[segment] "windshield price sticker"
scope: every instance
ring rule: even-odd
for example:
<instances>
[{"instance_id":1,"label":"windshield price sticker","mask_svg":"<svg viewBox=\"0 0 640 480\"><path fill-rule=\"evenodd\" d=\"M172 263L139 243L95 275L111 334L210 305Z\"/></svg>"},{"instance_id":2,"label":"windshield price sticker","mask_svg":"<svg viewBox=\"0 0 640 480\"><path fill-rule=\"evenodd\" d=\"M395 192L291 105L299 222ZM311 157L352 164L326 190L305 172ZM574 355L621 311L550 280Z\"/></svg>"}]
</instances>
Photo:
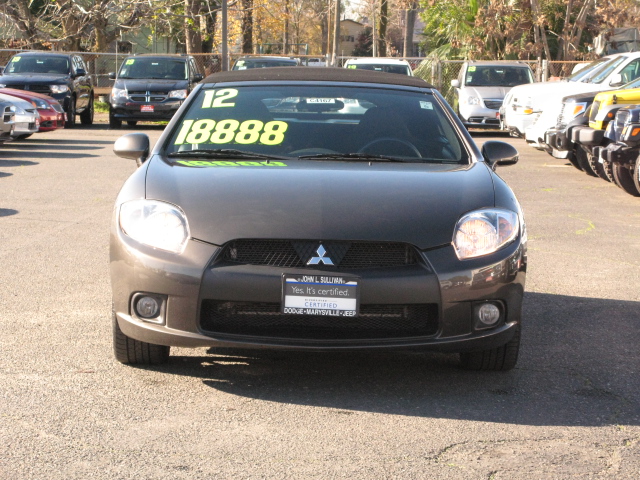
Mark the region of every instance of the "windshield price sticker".
<instances>
[{"instance_id":1,"label":"windshield price sticker","mask_svg":"<svg viewBox=\"0 0 640 480\"><path fill-rule=\"evenodd\" d=\"M208 143L219 144L235 143L240 144L252 144L259 143L265 145L280 145L284 140L288 124L283 121L271 121L265 123L259 120L246 120L241 123L234 119L228 119L216 121L212 119L202 119L197 121L191 120L184 121L175 141L174 145L191 144L204 144Z\"/></svg>"},{"instance_id":2,"label":"windshield price sticker","mask_svg":"<svg viewBox=\"0 0 640 480\"><path fill-rule=\"evenodd\" d=\"M204 93L203 103L201 108L206 109L211 108L234 107L236 103L231 100L238 95L238 90L229 88L230 89L213 90L209 90Z\"/></svg>"},{"instance_id":3,"label":"windshield price sticker","mask_svg":"<svg viewBox=\"0 0 640 480\"><path fill-rule=\"evenodd\" d=\"M175 163L190 167L286 167L287 164L277 161L261 161L263 162L255 161L213 161L191 160L177 160Z\"/></svg>"},{"instance_id":4,"label":"windshield price sticker","mask_svg":"<svg viewBox=\"0 0 640 480\"><path fill-rule=\"evenodd\" d=\"M335 104L336 100L332 98L308 98L306 101L307 104Z\"/></svg>"},{"instance_id":5,"label":"windshield price sticker","mask_svg":"<svg viewBox=\"0 0 640 480\"><path fill-rule=\"evenodd\" d=\"M358 277L283 274L281 313L285 314L348 317L357 317L359 308L359 298Z\"/></svg>"}]
</instances>

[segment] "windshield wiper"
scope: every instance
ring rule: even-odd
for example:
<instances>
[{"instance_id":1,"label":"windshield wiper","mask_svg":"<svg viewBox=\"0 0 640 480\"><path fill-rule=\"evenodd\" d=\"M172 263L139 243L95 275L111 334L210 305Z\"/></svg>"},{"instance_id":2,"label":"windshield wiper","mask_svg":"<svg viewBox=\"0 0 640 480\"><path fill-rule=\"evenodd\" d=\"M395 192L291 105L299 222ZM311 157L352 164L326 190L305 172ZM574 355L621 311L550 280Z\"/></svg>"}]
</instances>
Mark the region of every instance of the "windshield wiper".
<instances>
[{"instance_id":1,"label":"windshield wiper","mask_svg":"<svg viewBox=\"0 0 640 480\"><path fill-rule=\"evenodd\" d=\"M190 150L178 151L167 154L167 157L196 157L219 158L242 158L265 159L267 160L272 159L277 160L290 159L289 157L269 155L255 153L232 149L197 149L195 150Z\"/></svg>"},{"instance_id":2,"label":"windshield wiper","mask_svg":"<svg viewBox=\"0 0 640 480\"><path fill-rule=\"evenodd\" d=\"M323 160L366 161L393 162L409 162L414 161L397 157L362 153L337 153L335 154L326 154L304 155L298 157L299 159L312 160Z\"/></svg>"}]
</instances>

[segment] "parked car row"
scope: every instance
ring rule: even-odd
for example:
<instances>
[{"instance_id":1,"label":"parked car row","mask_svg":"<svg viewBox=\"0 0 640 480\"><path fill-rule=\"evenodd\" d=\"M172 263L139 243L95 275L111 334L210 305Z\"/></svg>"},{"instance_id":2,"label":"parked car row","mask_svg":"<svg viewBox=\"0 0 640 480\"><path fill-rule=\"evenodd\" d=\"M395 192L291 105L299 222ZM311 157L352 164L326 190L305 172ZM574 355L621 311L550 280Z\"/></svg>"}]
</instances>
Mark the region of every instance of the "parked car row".
<instances>
[{"instance_id":1,"label":"parked car row","mask_svg":"<svg viewBox=\"0 0 640 480\"><path fill-rule=\"evenodd\" d=\"M546 82L513 88L507 97L501 110L500 120L513 135L524 137L530 145L546 151L555 158L568 159L576 168L615 184L634 196L640 196L638 155L640 148L640 53L633 52L604 57L593 62L562 82Z\"/></svg>"},{"instance_id":2,"label":"parked car row","mask_svg":"<svg viewBox=\"0 0 640 480\"><path fill-rule=\"evenodd\" d=\"M30 137L34 133L54 130L58 128L63 128L65 124L65 113L59 102L54 98L41 94L8 88L0 88L0 111L2 115L0 122L0 143L16 139L22 139Z\"/></svg>"},{"instance_id":3,"label":"parked car row","mask_svg":"<svg viewBox=\"0 0 640 480\"><path fill-rule=\"evenodd\" d=\"M640 186L638 156L640 149L640 123L637 119L640 115L640 53L632 52L603 57L586 66L564 81L545 82L515 87L509 92L500 111L500 122L515 136L524 137L529 144L548 153L555 158L566 159L575 167L593 176L597 176L614 183L627 192L635 196L640 196Z\"/></svg>"}]
</instances>

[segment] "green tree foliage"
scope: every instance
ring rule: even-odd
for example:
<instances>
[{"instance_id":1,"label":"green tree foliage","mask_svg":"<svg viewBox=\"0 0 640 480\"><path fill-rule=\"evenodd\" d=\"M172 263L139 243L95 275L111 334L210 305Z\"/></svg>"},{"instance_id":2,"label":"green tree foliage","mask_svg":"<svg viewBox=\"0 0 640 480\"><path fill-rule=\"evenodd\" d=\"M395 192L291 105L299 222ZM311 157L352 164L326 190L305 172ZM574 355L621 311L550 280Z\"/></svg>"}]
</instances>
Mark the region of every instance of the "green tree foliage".
<instances>
[{"instance_id":1,"label":"green tree foliage","mask_svg":"<svg viewBox=\"0 0 640 480\"><path fill-rule=\"evenodd\" d=\"M594 36L616 27L638 24L638 7L635 0L611 0L601 5L594 0L421 0L422 17L426 24L425 32L428 39L425 50L436 56L454 59L527 59L541 56L550 60L571 60L587 58Z\"/></svg>"},{"instance_id":2,"label":"green tree foliage","mask_svg":"<svg viewBox=\"0 0 640 480\"><path fill-rule=\"evenodd\" d=\"M372 30L370 27L366 27L356 38L356 44L354 49L351 55L361 57L372 56L373 52L373 39Z\"/></svg>"}]
</instances>

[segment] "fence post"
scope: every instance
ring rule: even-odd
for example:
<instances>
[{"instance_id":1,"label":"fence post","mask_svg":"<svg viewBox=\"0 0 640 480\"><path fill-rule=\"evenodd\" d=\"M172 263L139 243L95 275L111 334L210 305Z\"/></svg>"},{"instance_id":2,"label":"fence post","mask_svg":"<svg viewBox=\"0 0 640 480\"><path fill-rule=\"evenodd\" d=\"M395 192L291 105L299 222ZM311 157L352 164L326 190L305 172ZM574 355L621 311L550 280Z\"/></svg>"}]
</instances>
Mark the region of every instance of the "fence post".
<instances>
[{"instance_id":1,"label":"fence post","mask_svg":"<svg viewBox=\"0 0 640 480\"><path fill-rule=\"evenodd\" d=\"M541 81L544 82L548 81L549 73L549 63L547 59L543 59L542 62L542 77Z\"/></svg>"}]
</instances>

